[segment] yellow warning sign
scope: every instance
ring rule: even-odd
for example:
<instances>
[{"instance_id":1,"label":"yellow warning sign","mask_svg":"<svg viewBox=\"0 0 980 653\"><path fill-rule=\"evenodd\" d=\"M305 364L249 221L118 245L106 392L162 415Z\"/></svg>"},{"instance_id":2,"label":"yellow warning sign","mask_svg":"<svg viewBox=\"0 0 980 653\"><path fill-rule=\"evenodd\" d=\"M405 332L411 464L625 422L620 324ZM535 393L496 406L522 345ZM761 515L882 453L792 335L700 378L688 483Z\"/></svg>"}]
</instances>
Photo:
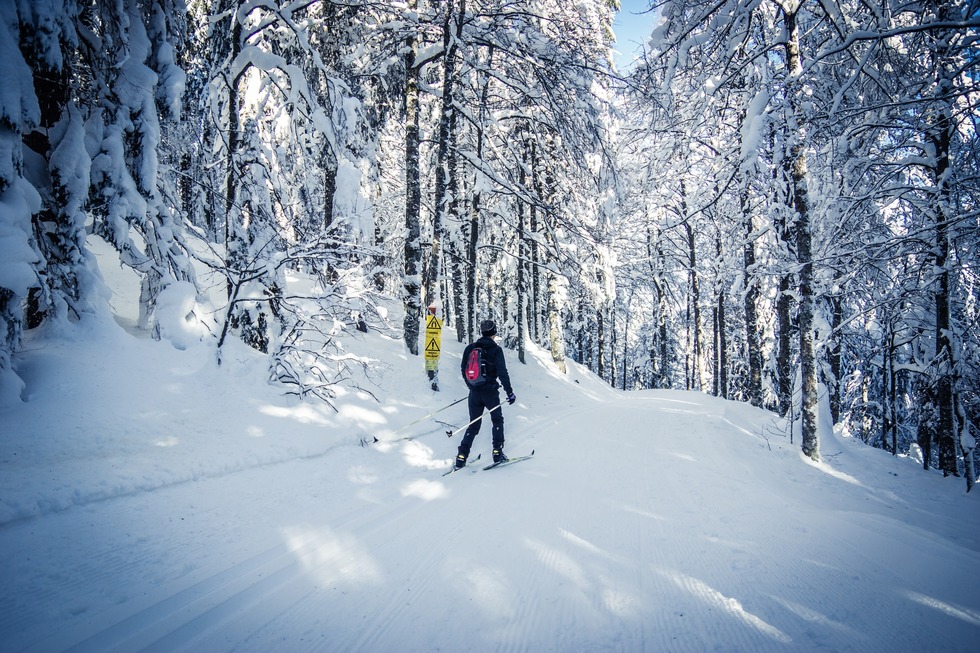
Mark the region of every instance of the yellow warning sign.
<instances>
[{"instance_id":1,"label":"yellow warning sign","mask_svg":"<svg viewBox=\"0 0 980 653\"><path fill-rule=\"evenodd\" d=\"M435 315L431 315L426 317L426 331L437 331L441 332L442 327L442 323Z\"/></svg>"},{"instance_id":2,"label":"yellow warning sign","mask_svg":"<svg viewBox=\"0 0 980 653\"><path fill-rule=\"evenodd\" d=\"M434 366L441 353L441 337L442 323L434 314L427 317L425 333L425 342L424 353L426 361L426 366L429 370L430 360Z\"/></svg>"}]
</instances>

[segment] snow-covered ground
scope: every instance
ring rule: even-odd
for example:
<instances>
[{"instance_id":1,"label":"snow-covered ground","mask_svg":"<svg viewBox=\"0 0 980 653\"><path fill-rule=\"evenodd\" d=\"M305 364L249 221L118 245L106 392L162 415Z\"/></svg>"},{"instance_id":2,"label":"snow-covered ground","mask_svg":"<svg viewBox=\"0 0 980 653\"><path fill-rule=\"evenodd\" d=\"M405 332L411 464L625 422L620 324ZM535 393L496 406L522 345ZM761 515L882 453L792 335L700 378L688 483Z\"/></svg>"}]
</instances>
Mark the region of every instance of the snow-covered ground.
<instances>
[{"instance_id":1,"label":"snow-covered ground","mask_svg":"<svg viewBox=\"0 0 980 653\"><path fill-rule=\"evenodd\" d=\"M404 429L428 412L466 395L455 374L462 346L445 333L441 393L428 391L419 359L406 356L399 341L376 332L343 336L350 351L382 360L362 382L378 399L354 392L337 398L338 409L290 401L266 383L261 362L244 349L232 349L220 369L202 345L183 350L131 334L134 308L123 272L110 270L117 315L30 337L17 363L27 383L25 403L0 411L0 651L556 651L856 651L977 651L980 645L980 507L961 480L924 472L912 461L824 433L822 464L807 463L770 413L692 392L615 393L578 366L561 376L538 349L523 366L507 352L518 403L504 408L510 455L536 451L532 460L487 472L476 466L443 478L458 442L444 432L467 421L463 403ZM473 449L489 457L487 426Z\"/></svg>"}]
</instances>

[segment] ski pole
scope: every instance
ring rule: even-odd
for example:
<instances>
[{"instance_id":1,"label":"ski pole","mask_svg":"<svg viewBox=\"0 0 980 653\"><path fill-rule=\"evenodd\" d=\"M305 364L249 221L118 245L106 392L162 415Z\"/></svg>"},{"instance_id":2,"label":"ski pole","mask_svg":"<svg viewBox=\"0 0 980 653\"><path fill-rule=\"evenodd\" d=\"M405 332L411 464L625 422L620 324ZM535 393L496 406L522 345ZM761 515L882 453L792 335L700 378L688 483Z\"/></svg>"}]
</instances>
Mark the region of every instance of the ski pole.
<instances>
[{"instance_id":1,"label":"ski pole","mask_svg":"<svg viewBox=\"0 0 980 653\"><path fill-rule=\"evenodd\" d=\"M472 420L466 424L454 431L446 431L447 437L451 438L464 430L474 423L484 418L482 413L480 416ZM502 407L502 402L495 407L487 411L490 413Z\"/></svg>"},{"instance_id":2,"label":"ski pole","mask_svg":"<svg viewBox=\"0 0 980 653\"><path fill-rule=\"evenodd\" d=\"M391 435L399 433L404 430L421 422L431 418L437 414L466 400L469 396L465 396L422 417L414 421L399 428L390 434ZM378 442L379 440L376 436L373 441ZM389 442L394 440L385 440Z\"/></svg>"}]
</instances>

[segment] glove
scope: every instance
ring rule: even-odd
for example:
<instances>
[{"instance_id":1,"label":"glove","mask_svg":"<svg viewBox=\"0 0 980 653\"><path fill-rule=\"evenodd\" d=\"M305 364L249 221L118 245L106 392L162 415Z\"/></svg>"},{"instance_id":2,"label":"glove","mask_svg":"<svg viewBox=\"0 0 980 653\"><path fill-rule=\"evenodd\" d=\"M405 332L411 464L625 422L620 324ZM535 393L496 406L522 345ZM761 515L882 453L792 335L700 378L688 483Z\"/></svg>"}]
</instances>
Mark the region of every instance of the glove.
<instances>
[{"instance_id":1,"label":"glove","mask_svg":"<svg viewBox=\"0 0 980 653\"><path fill-rule=\"evenodd\" d=\"M510 393L507 397L507 400L508 404L512 405L516 402L516 397L514 393Z\"/></svg>"}]
</instances>

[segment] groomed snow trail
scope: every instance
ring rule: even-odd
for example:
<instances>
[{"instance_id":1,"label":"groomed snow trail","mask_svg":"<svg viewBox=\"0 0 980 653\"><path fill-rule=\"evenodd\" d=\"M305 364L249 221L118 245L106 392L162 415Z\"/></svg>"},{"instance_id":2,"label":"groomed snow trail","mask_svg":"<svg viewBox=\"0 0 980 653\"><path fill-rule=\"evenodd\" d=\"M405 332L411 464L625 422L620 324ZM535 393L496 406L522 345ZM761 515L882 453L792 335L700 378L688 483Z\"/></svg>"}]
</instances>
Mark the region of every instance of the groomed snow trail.
<instances>
[{"instance_id":1,"label":"groomed snow trail","mask_svg":"<svg viewBox=\"0 0 980 653\"><path fill-rule=\"evenodd\" d=\"M43 651L481 651L518 652L675 651L972 651L980 637L980 598L975 588L980 550L973 497L954 497L971 516L963 526L907 499L924 480L896 479L894 487L862 475L869 454L881 470L881 454L843 440L823 443L830 465L808 464L784 438L767 434L765 413L694 393L655 392L551 402L547 409L507 408L508 452L516 456L536 448L535 459L500 469L439 476L455 448L442 434L381 447L345 447L318 458L272 464L87 505L8 525L0 531L5 581L0 600L0 649ZM489 433L482 432L474 449L489 454ZM908 464L895 463L895 474L913 474Z\"/></svg>"}]
</instances>

